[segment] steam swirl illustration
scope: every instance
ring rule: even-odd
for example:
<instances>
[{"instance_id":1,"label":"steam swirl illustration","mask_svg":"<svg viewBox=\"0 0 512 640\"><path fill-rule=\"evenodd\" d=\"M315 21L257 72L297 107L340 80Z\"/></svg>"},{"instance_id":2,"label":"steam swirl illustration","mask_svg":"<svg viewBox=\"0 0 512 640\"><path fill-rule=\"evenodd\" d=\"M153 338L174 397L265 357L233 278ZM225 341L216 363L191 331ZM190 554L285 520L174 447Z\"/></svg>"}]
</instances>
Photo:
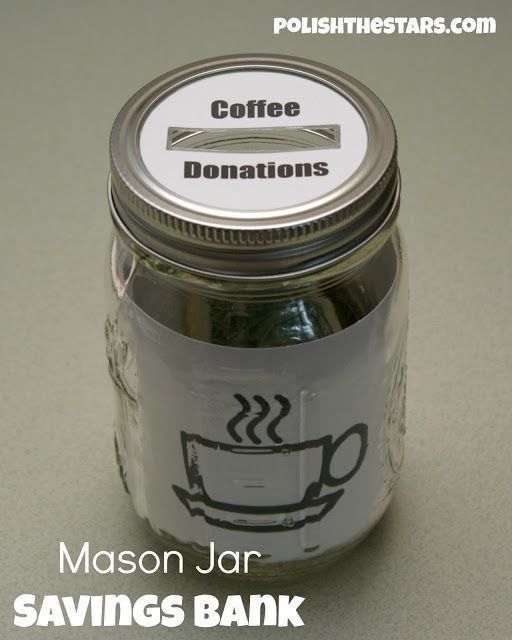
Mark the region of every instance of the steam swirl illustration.
<instances>
[{"instance_id":1,"label":"steam swirl illustration","mask_svg":"<svg viewBox=\"0 0 512 640\"><path fill-rule=\"evenodd\" d=\"M255 444L261 444L262 440L258 436L255 430L267 417L271 411L271 406L261 395L254 395L253 399L260 409L256 411L256 415L245 426L247 437ZM241 404L241 409L227 424L227 430L232 439L238 443L242 443L243 439L236 430L237 425L250 416L252 407L250 403L245 396L237 393L233 396ZM289 414L291 407L289 400L280 394L276 394L274 398L280 406L280 411L268 424L266 430L267 435L271 441L278 444L284 441L277 435L276 430L281 421Z\"/></svg>"}]
</instances>

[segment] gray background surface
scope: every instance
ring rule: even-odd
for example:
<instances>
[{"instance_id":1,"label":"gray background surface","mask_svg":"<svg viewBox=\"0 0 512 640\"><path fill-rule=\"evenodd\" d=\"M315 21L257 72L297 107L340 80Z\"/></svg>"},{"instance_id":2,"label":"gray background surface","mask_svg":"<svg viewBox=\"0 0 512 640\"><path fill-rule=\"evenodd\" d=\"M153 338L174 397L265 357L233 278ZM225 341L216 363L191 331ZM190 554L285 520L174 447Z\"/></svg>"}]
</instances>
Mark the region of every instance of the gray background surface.
<instances>
[{"instance_id":1,"label":"gray background surface","mask_svg":"<svg viewBox=\"0 0 512 640\"><path fill-rule=\"evenodd\" d=\"M512 554L511 550L512 418L510 401L512 347L511 298L510 60L511 16L508 2L272 2L224 1L19 1L0 4L1 126L0 286L1 498L1 638L218 638L239 633L242 637L351 638L506 640L512 636ZM320 575L275 592L307 596L301 610L306 626L296 630L194 628L190 619L180 628L18 629L12 625L12 602L18 594L182 593L189 613L193 594L261 593L262 587L206 579L190 569L185 575L143 576L58 575L58 541L76 550L88 539L94 549L145 550L154 544L136 520L114 466L111 426L112 403L103 347L103 267L109 221L106 203L107 139L112 120L126 98L148 80L180 64L211 55L253 51L292 53L336 65L367 83L387 104L398 127L404 191L401 224L406 236L410 262L411 314L409 353L407 454L395 500L385 518L368 539L341 563ZM496 16L499 32L493 36L273 36L271 19L277 15Z\"/></svg>"}]
</instances>

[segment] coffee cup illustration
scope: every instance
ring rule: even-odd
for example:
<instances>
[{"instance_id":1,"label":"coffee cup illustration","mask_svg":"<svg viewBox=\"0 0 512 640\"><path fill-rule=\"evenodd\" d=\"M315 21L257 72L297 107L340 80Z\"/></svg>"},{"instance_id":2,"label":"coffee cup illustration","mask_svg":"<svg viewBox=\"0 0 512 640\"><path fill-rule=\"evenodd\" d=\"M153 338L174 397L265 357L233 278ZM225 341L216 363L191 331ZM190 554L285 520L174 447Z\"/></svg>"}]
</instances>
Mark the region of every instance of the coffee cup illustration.
<instances>
[{"instance_id":1,"label":"coffee cup illustration","mask_svg":"<svg viewBox=\"0 0 512 640\"><path fill-rule=\"evenodd\" d=\"M182 451L189 489L173 485L175 493L191 515L203 517L209 524L228 529L248 531L282 531L300 528L308 523L320 520L333 508L345 491L344 486L357 473L364 461L368 443L368 426L360 423L349 428L337 437L330 435L300 442L283 443L274 430L278 423L273 419L267 431L280 443L271 445L218 442L198 435L181 432ZM333 462L343 454L345 444L355 438L358 442L358 449L351 466L340 475L335 475ZM246 426L252 441L262 442L254 433L255 418ZM274 396L282 406L280 414L288 414L289 408L283 396ZM236 437L232 419L227 428L233 439L240 441L240 436ZM263 419L261 410L256 417L260 423ZM353 453L353 445L347 448ZM245 418L250 412L244 411Z\"/></svg>"}]
</instances>

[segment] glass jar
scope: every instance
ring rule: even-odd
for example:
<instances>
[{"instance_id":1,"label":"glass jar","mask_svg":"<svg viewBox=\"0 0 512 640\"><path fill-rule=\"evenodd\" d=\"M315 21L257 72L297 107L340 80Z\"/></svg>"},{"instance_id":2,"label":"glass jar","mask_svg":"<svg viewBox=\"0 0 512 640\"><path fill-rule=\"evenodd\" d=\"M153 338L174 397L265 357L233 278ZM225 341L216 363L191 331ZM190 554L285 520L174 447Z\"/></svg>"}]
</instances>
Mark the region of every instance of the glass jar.
<instances>
[{"instance_id":1,"label":"glass jar","mask_svg":"<svg viewBox=\"0 0 512 640\"><path fill-rule=\"evenodd\" d=\"M402 461L405 426L405 357L407 326L407 282L402 243L396 224L400 191L394 127L388 112L372 92L351 77L311 61L275 56L230 56L192 64L160 77L139 91L122 109L112 129L109 198L115 232L110 246L108 276L109 310L106 325L107 355L116 396L115 449L121 476L138 515L171 547L207 557L227 551L255 551L250 570L252 577L293 575L323 566L364 537L386 511Z\"/></svg>"}]
</instances>

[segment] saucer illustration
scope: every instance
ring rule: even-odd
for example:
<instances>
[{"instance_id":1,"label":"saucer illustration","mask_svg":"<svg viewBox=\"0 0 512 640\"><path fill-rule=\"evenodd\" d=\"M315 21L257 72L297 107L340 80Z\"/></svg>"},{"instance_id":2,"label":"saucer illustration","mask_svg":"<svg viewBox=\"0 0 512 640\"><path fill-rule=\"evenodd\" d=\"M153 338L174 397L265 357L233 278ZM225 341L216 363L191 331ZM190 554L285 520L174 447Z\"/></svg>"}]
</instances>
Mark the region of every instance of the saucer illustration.
<instances>
[{"instance_id":1,"label":"saucer illustration","mask_svg":"<svg viewBox=\"0 0 512 640\"><path fill-rule=\"evenodd\" d=\"M227 424L228 433L235 443L220 442L205 438L200 435L181 432L183 458L189 487L187 489L173 485L174 492L191 515L202 517L210 525L234 530L267 532L286 531L302 527L307 523L319 521L334 507L345 491L343 486L356 474L363 463L368 445L368 427L362 423L354 425L335 438L331 435L300 442L284 443L276 432L276 427L290 411L290 402L283 396L278 395L273 398L280 407L279 414L268 422L266 432L268 439L279 444L265 445L255 431L270 413L270 403L260 396L253 396L258 409L256 416L251 418L251 403L243 396L236 393L235 398L243 407ZM352 436L360 439L357 459L350 470L340 477L332 476L331 469L333 457ZM250 418L246 425L246 437L254 444L246 445L235 427Z\"/></svg>"}]
</instances>

